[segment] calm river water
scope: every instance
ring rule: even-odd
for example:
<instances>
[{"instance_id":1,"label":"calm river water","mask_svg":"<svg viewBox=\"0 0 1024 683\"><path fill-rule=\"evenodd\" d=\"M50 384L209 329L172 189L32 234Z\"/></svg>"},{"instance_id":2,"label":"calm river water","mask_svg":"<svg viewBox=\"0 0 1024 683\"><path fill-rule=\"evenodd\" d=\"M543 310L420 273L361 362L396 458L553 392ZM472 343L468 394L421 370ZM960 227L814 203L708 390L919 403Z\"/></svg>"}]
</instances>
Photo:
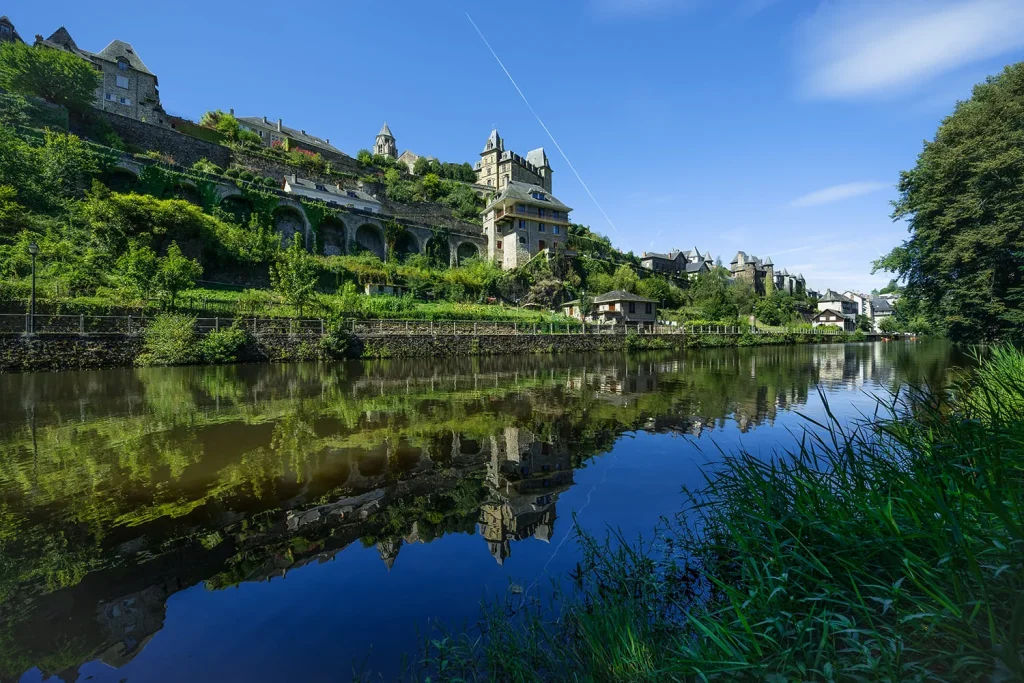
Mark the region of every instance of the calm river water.
<instances>
[{"instance_id":1,"label":"calm river water","mask_svg":"<svg viewBox=\"0 0 1024 683\"><path fill-rule=\"evenodd\" d=\"M651 532L660 517L680 510L682 485L699 486L702 467L721 449L768 453L793 445L805 415L822 415L818 385L843 421L874 410L873 397L909 383L941 385L958 362L946 345L892 343L718 350L629 356L529 357L101 371L0 376L0 681L284 681L344 681L356 670L393 681L435 620L456 627L476 621L482 601L500 599L510 590L542 593L576 564L571 518L592 531L618 527L628 536Z\"/></svg>"}]
</instances>

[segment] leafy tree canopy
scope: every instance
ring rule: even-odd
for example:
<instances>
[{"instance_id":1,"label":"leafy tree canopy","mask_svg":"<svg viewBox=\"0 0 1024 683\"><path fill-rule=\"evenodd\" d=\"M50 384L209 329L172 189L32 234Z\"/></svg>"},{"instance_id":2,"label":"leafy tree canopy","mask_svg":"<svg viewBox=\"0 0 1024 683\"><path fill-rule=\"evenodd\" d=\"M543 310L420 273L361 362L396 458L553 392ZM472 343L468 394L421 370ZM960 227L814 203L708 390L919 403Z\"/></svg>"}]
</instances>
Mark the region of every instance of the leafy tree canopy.
<instances>
[{"instance_id":1,"label":"leafy tree canopy","mask_svg":"<svg viewBox=\"0 0 1024 683\"><path fill-rule=\"evenodd\" d=\"M87 61L73 54L59 50L40 47L30 47L22 43L11 42L0 45L0 88L21 95L38 97L55 104L63 105L72 111L80 113L88 111L94 102L100 82L100 76Z\"/></svg>"},{"instance_id":2,"label":"leafy tree canopy","mask_svg":"<svg viewBox=\"0 0 1024 683\"><path fill-rule=\"evenodd\" d=\"M902 301L956 340L1020 338L1024 335L1024 182L1024 63L1018 63L975 87L972 98L958 104L953 114L942 121L934 140L926 143L913 169L902 173L893 218L908 221L910 238L876 263L874 268L896 273L907 284Z\"/></svg>"}]
</instances>

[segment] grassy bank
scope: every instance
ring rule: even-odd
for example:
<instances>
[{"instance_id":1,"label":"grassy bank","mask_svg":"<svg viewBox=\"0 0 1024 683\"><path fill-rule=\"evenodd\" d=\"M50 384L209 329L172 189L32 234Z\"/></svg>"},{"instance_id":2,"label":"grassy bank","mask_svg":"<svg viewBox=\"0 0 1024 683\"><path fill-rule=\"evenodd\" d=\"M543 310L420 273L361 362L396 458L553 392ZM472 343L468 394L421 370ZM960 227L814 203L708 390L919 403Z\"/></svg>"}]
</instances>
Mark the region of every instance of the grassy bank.
<instances>
[{"instance_id":1,"label":"grassy bank","mask_svg":"<svg viewBox=\"0 0 1024 683\"><path fill-rule=\"evenodd\" d=\"M643 546L581 536L584 559L576 572L573 593L562 598L557 615L532 604L497 607L485 620L483 634L435 640L428 646L424 661L434 680L579 681L745 680L760 681L1003 681L1024 679L1024 384L1024 354L1006 348L993 354L950 396L911 395L882 406L875 420L846 428L831 420L804 437L799 450L773 460L746 453L725 456L700 491L687 493L684 513Z\"/></svg>"}]
</instances>

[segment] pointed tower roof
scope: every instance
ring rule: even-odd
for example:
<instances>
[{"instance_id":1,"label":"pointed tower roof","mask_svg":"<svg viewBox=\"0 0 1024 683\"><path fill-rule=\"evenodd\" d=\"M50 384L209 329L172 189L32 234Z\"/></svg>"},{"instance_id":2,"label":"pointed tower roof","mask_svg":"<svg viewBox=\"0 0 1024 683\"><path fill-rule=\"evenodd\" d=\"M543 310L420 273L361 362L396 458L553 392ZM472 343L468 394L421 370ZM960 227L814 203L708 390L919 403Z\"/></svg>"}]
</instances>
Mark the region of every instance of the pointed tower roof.
<instances>
[{"instance_id":1,"label":"pointed tower roof","mask_svg":"<svg viewBox=\"0 0 1024 683\"><path fill-rule=\"evenodd\" d=\"M703 258L708 261L712 261L713 259L712 255L711 255L710 251L709 251L705 253Z\"/></svg>"},{"instance_id":2,"label":"pointed tower roof","mask_svg":"<svg viewBox=\"0 0 1024 683\"><path fill-rule=\"evenodd\" d=\"M764 262L763 262L765 266L772 266L774 265L770 257L770 256L765 258Z\"/></svg>"},{"instance_id":3,"label":"pointed tower roof","mask_svg":"<svg viewBox=\"0 0 1024 683\"><path fill-rule=\"evenodd\" d=\"M378 132L378 137L382 136L389 137L393 138L394 137L388 125L385 121L379 133Z\"/></svg>"},{"instance_id":4,"label":"pointed tower roof","mask_svg":"<svg viewBox=\"0 0 1024 683\"><path fill-rule=\"evenodd\" d=\"M76 51L79 49L65 27L63 25L48 38L47 37L46 42L53 43L64 47L72 51Z\"/></svg>"},{"instance_id":5,"label":"pointed tower roof","mask_svg":"<svg viewBox=\"0 0 1024 683\"><path fill-rule=\"evenodd\" d=\"M538 168L549 168L549 162L543 147L533 150L528 153L526 158L527 162Z\"/></svg>"},{"instance_id":6,"label":"pointed tower roof","mask_svg":"<svg viewBox=\"0 0 1024 683\"><path fill-rule=\"evenodd\" d=\"M493 129L489 137L485 146L484 153L497 149L498 150L503 150L503 142L497 130L498 129Z\"/></svg>"}]
</instances>

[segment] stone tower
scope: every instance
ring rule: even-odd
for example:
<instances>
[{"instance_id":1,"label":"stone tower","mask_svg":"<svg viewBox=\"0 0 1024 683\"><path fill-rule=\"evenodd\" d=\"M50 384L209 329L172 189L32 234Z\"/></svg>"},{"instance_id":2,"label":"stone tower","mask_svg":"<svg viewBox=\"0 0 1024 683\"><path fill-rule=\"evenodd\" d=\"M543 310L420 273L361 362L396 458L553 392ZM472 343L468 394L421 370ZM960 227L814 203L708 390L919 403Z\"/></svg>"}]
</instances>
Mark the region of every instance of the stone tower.
<instances>
[{"instance_id":1,"label":"stone tower","mask_svg":"<svg viewBox=\"0 0 1024 683\"><path fill-rule=\"evenodd\" d=\"M376 138L374 149L374 154L386 156L394 159L398 158L396 139L392 134L386 122L385 122L382 128Z\"/></svg>"},{"instance_id":2,"label":"stone tower","mask_svg":"<svg viewBox=\"0 0 1024 683\"><path fill-rule=\"evenodd\" d=\"M765 270L765 276L763 288L763 291L765 295L772 293L775 289L775 280L774 265L770 257L767 257L763 263Z\"/></svg>"}]
</instances>

